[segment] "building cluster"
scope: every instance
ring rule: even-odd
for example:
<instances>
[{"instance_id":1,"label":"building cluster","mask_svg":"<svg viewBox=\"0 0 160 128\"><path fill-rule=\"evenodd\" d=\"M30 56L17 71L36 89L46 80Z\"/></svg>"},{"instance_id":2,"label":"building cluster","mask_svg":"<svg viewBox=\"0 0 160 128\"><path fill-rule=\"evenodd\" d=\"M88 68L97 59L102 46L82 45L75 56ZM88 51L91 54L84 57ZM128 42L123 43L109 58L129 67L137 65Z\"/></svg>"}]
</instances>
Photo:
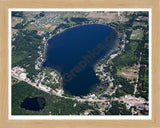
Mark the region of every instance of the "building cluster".
<instances>
[{"instance_id":1,"label":"building cluster","mask_svg":"<svg viewBox=\"0 0 160 128\"><path fill-rule=\"evenodd\" d=\"M148 104L148 100L147 102L144 98L139 97L139 98L134 97L136 96L127 95L123 96L125 97L115 98L114 99L114 100L118 100L118 101L126 103L126 105L127 109L131 109L130 108L135 106L136 108L136 110L132 110L133 115L134 114L136 114L141 110L149 110Z\"/></svg>"},{"instance_id":2,"label":"building cluster","mask_svg":"<svg viewBox=\"0 0 160 128\"><path fill-rule=\"evenodd\" d=\"M103 70L109 65L107 65L109 61L113 59L123 51L125 50L125 43L127 43L130 41L125 41L126 33L125 35L125 31L122 35L122 41L121 39L122 44L120 45L120 49L121 50L116 53L111 54L109 59L107 60L106 64L101 64L97 66L96 66L95 70L96 74L104 84L109 82L109 86L106 91L105 89L103 93L111 96L116 92L117 88L120 88L124 85L119 85L113 89L110 89L113 87L114 79L115 78L111 77L110 73ZM42 90L46 92L55 91L57 95L62 96L65 92L61 89L57 88L53 91L51 87L52 85L60 83L60 76L54 71L53 71L49 73L46 72L42 74L39 73L38 76L33 84ZM137 98L134 96L129 95L125 95L125 96L117 98L112 98L111 100L115 101L117 100L126 104L127 109L128 109L132 108L132 114L136 114L141 110L149 110L148 105L148 101L141 97ZM81 98L77 95L75 98L80 101L90 101L94 104L94 101L98 101L96 104L98 106L94 107L97 108L101 113L101 115L105 115L104 111L108 111L112 106L110 100L100 94L101 95L94 94L90 94ZM68 17L63 20L63 19L59 20L60 14L59 16L56 12L55 14L50 13L46 13L43 17L39 17L41 18L34 20L36 21L29 24L33 24L35 27L40 28L50 27L49 24L52 25L59 25L66 22L69 18ZM14 77L27 82L28 82L29 84L30 80L27 76L26 70L20 67L16 66L16 67L12 68L11 72ZM44 58L42 53L44 49L40 46L39 45L39 50L38 52L39 56L36 61L35 68L35 69L39 70L43 61L44 61ZM103 20L99 18L99 20L92 20L85 22L82 23L83 25L88 24L93 24L97 23L102 24L107 24L107 20L103 18ZM145 21L149 20L145 17L140 16L135 20L139 21L141 20ZM46 40L48 40L44 36L42 43L43 45L44 43L44 48L46 48ZM45 34L44 30L40 30L37 34L40 35ZM118 15L121 22L122 20L122 15L119 11ZM79 17L79 15L83 16L82 14L74 13L76 14L72 17ZM91 111L92 110L88 110L83 114L88 115ZM58 33L64 31L60 28L57 32ZM144 46L148 48L148 42L146 42ZM70 23L72 27L77 25L76 24ZM103 11L99 11L96 13L104 13ZM13 42L15 39L13 35L12 40ZM99 99L100 100L104 100L104 102L99 102ZM49 34L49 38L53 35ZM51 84L49 88L47 84ZM134 109L131 107L136 107L136 109ZM16 31L12 33L16 34ZM74 104L75 108L77 104ZM124 72L122 72L123 74L124 76ZM11 47L14 48L14 46Z\"/></svg>"},{"instance_id":3,"label":"building cluster","mask_svg":"<svg viewBox=\"0 0 160 128\"><path fill-rule=\"evenodd\" d=\"M113 85L114 77L113 79L110 75L110 73L104 71L104 67L108 67L107 66L106 64L101 64L103 65L97 66L95 72L96 70L96 76L98 76L102 82L109 82L109 85L112 86Z\"/></svg>"},{"instance_id":4,"label":"building cluster","mask_svg":"<svg viewBox=\"0 0 160 128\"><path fill-rule=\"evenodd\" d=\"M45 14L44 16L38 19L35 20L37 21L30 23L33 24L35 27L40 28L44 28L49 24L51 23L54 24L58 25L62 23L63 22L56 21L56 19L60 16L55 14L53 17L53 13L51 17L50 14Z\"/></svg>"},{"instance_id":5,"label":"building cluster","mask_svg":"<svg viewBox=\"0 0 160 128\"><path fill-rule=\"evenodd\" d=\"M52 71L50 74L52 75L52 79L57 83L59 83L59 77L55 71Z\"/></svg>"},{"instance_id":6,"label":"building cluster","mask_svg":"<svg viewBox=\"0 0 160 128\"><path fill-rule=\"evenodd\" d=\"M15 76L19 77L21 80L30 81L28 77L27 79L27 74L25 73L25 69L24 69L20 67L16 66L17 67L12 68L11 73Z\"/></svg>"}]
</instances>

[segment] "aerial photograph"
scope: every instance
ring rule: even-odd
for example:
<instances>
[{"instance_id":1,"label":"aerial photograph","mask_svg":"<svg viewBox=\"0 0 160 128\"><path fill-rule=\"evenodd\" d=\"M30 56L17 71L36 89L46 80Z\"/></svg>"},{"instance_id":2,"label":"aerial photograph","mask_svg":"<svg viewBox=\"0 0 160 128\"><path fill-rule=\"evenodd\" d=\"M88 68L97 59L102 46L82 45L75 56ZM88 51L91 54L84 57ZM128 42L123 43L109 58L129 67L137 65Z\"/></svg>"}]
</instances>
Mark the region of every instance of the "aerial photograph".
<instances>
[{"instance_id":1,"label":"aerial photograph","mask_svg":"<svg viewBox=\"0 0 160 128\"><path fill-rule=\"evenodd\" d=\"M11 93L11 115L16 116L26 115L49 116L58 116L62 115L69 116L73 115L86 116L123 116L127 115L134 116L148 116L150 111L149 84L149 45L149 11L104 11L100 10L96 11L80 10L63 11L47 10L32 11L16 10L11 12L11 21L10 25L11 33L11 64L10 68L11 80Z\"/></svg>"}]
</instances>

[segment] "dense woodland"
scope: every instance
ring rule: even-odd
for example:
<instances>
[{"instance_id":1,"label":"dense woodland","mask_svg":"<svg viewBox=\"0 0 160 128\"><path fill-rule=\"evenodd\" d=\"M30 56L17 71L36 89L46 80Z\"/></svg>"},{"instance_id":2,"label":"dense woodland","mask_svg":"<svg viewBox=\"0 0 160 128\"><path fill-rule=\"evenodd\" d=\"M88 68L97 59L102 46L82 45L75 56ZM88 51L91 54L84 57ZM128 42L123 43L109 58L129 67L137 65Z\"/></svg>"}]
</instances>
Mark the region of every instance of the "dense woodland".
<instances>
[{"instance_id":1,"label":"dense woodland","mask_svg":"<svg viewBox=\"0 0 160 128\"><path fill-rule=\"evenodd\" d=\"M116 30L122 33L125 32L126 34L126 40L129 40L129 43L127 43L124 50L121 54L114 58L108 66L104 68L105 72L110 72L110 73L115 80L113 81L114 85L114 86L121 85L122 85L122 87L117 89L116 93L112 96L118 97L123 96L127 94L129 94L133 95L134 89L134 85L129 82L131 81L126 79L126 78L117 75L117 71L125 67L131 67L135 64L138 64L140 56L141 52L142 53L141 58L140 64L141 64L139 75L138 86L138 92L135 97L139 97L140 96L148 100L148 95L149 89L148 91L149 79L148 69L149 63L148 52L148 48L145 47L145 43L148 43L148 21L144 21L144 22L146 25L146 27L140 26L133 27L133 31L135 29L142 29L143 31L143 39L141 40L133 40L129 38L131 38L132 30L131 32L129 28L132 27L134 22L138 16L148 16L148 13L144 12L138 12L130 16L130 20L122 24L122 23L118 25L114 24L116 27L117 25ZM143 21L139 21L137 22L141 22Z\"/></svg>"},{"instance_id":2,"label":"dense woodland","mask_svg":"<svg viewBox=\"0 0 160 128\"><path fill-rule=\"evenodd\" d=\"M105 68L105 72L110 72L112 76L115 80L114 83L114 87L122 84L122 87L117 89L117 90L113 97L119 97L124 95L129 94L133 95L134 89L134 85L129 82L131 81L123 77L117 75L118 70L127 66L130 67L138 63L140 57L140 53L142 53L140 63L141 65L139 74L138 87L137 86L138 91L136 97L140 96L148 100L148 93L149 77L148 70L149 72L148 55L148 48L145 48L145 43L148 42L148 27L140 26L135 26L132 28L133 23L138 16L149 16L145 13L138 13L138 12L130 16L130 20L124 23L120 23L117 27L116 30L122 33L125 31L126 35L126 40L129 40L129 42L126 46L124 51L122 51L122 54L114 58L107 68ZM61 98L55 97L57 96L52 96L42 91L36 89L30 85L24 82L17 83L17 80L12 86L12 115L48 115L50 111L52 115L78 115L82 113L88 109L94 109L90 113L90 115L98 115L101 113L97 110L96 110L86 102L82 103L73 100ZM33 81L33 76L38 74L39 71L35 70L35 62L39 55L38 55L37 51L39 50L38 47L42 45L41 42L44 36L38 36L36 30L33 31L23 30L29 23L33 21L26 22L26 18L23 14L23 12L13 12L11 16L18 17L22 17L23 19L22 23L17 24L13 29L19 29L18 35L16 37L14 41L12 41L12 67L19 65L21 67L25 68L28 74L26 75ZM35 97L44 97L46 101L46 105L44 109L39 112L26 110L20 107L23 100L28 97L32 98ZM118 101L113 101L111 109L104 114L109 115L115 115L119 114L124 115L129 115L131 114L130 110L126 110L126 106ZM132 33L131 29L125 29L127 28L131 28L134 30L139 29L143 29L143 40L131 40L130 37ZM70 27L70 24L60 24L54 31L45 35L45 37L49 37L49 34L55 34L61 29ZM86 18L71 18L71 21L80 24L88 21ZM45 16L45 15L42 11L36 18ZM73 107L76 102L78 106ZM144 24L148 24L147 20ZM141 111L145 114L147 112Z\"/></svg>"},{"instance_id":3,"label":"dense woodland","mask_svg":"<svg viewBox=\"0 0 160 128\"><path fill-rule=\"evenodd\" d=\"M35 62L39 55L37 52L38 50L38 48L41 44L41 42L43 38L42 36L37 35L37 31L35 30L31 31L25 30L19 32L14 41L12 41L12 45L14 46L12 49L12 67L19 65L21 67L25 68L28 73L29 74L27 74L30 79L34 79L32 77L33 75L37 75L38 71L35 68Z\"/></svg>"},{"instance_id":4,"label":"dense woodland","mask_svg":"<svg viewBox=\"0 0 160 128\"><path fill-rule=\"evenodd\" d=\"M85 22L90 21L86 18L79 18L71 17L73 18L69 19L77 24L82 24L80 23Z\"/></svg>"},{"instance_id":5,"label":"dense woodland","mask_svg":"<svg viewBox=\"0 0 160 128\"><path fill-rule=\"evenodd\" d=\"M12 86L12 115L49 115L49 113L50 111L52 115L80 115L81 113L85 113L83 112L88 109L92 109L94 110L92 106L88 105L88 102L84 102L82 103L75 100L60 98L49 94L39 90L33 87L25 82L20 82L13 85ZM23 108L21 108L21 104L26 97L31 98L37 97L41 97L45 98L46 104L46 106L40 111L30 111ZM74 105L76 102L76 107L74 107Z\"/></svg>"},{"instance_id":6,"label":"dense woodland","mask_svg":"<svg viewBox=\"0 0 160 128\"><path fill-rule=\"evenodd\" d=\"M105 112L105 115L132 115L131 110L127 110L126 107L127 106L123 103L121 103L117 101L112 101L111 104L112 107L108 110L110 111Z\"/></svg>"}]
</instances>

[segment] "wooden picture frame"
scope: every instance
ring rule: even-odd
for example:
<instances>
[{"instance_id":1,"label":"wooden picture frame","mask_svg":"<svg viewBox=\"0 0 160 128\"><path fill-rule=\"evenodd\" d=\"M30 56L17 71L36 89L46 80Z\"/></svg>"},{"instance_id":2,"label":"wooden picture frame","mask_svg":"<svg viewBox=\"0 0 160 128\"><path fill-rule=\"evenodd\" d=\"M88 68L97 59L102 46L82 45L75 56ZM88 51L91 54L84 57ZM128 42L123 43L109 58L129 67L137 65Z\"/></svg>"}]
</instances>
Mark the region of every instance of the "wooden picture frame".
<instances>
[{"instance_id":1,"label":"wooden picture frame","mask_svg":"<svg viewBox=\"0 0 160 128\"><path fill-rule=\"evenodd\" d=\"M24 127L22 128L43 127L48 127L46 128L53 127L78 127L76 128L85 127L115 127L113 128L120 127L142 127L149 128L151 127L156 128L160 127L160 117L159 119L160 111L160 92L159 83L160 85L159 73L160 69L158 64L160 60L158 57L159 53L158 48L159 47L158 43L160 40L159 34L160 34L159 30L159 26L160 18L158 17L160 10L160 4L159 0L147 0L137 1L139 0L131 1L126 0L114 1L108 1L110 0L102 1L80 1L82 0L74 1L70 1L60 0L62 1L55 0L51 1L49 0L41 1L43 0L30 1L32 0L27 1L23 0L24 1L17 0L13 1L9 0L5 1L4 0L0 0L0 57L0 83L1 87L0 92L0 102L1 100L0 109L0 127L5 128L9 128L13 127L19 128ZM152 89L152 114L152 119L142 120L126 120L128 119L122 120L40 120L42 119L36 120L9 120L9 105L8 103L9 91L8 73L9 69L8 64L9 66L9 48L8 44L9 40L9 31L8 27L9 23L9 18L8 14L10 8L67 8L150 8L152 11L151 20L152 18L152 25L151 29L152 33L152 60L152 70L151 68L152 74L152 85L151 83Z\"/></svg>"}]
</instances>

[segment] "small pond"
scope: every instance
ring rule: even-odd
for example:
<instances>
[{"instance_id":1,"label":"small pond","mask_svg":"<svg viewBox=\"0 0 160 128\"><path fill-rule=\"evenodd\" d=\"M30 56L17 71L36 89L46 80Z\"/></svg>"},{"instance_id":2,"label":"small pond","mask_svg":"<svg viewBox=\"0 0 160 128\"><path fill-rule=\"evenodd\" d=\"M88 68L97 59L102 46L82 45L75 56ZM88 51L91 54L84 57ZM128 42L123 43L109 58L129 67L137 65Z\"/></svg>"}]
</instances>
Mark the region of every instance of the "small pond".
<instances>
[{"instance_id":1,"label":"small pond","mask_svg":"<svg viewBox=\"0 0 160 128\"><path fill-rule=\"evenodd\" d=\"M25 99L24 100L21 104L21 107L27 110L35 111L39 111L43 109L44 109L44 108L46 104L45 98L41 97L29 98L28 97Z\"/></svg>"}]
</instances>

